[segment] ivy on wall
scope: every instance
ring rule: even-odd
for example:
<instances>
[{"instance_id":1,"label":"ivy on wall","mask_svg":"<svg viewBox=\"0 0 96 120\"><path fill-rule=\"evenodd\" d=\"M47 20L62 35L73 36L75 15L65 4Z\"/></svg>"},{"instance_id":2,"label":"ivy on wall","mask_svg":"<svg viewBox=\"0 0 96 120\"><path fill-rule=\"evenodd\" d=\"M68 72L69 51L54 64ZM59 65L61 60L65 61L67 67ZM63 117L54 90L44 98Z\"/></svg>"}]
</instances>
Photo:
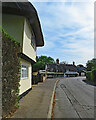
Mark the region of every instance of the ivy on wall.
<instances>
[{"instance_id":1,"label":"ivy on wall","mask_svg":"<svg viewBox=\"0 0 96 120\"><path fill-rule=\"evenodd\" d=\"M3 62L2 71L2 116L3 118L8 117L11 113L15 111L18 106L18 101L19 89L20 73L20 57L19 59L18 54L20 51L20 44L18 43L12 38L3 30L0 31L1 33L2 31L2 64Z\"/></svg>"}]
</instances>

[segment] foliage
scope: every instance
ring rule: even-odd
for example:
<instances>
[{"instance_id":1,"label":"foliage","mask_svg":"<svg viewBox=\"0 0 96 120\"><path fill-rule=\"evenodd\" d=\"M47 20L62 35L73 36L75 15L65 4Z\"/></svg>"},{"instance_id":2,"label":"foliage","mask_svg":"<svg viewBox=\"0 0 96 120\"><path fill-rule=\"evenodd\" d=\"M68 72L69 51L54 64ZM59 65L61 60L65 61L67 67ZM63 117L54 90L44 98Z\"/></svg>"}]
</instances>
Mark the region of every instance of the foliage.
<instances>
[{"instance_id":1,"label":"foliage","mask_svg":"<svg viewBox=\"0 0 96 120\"><path fill-rule=\"evenodd\" d=\"M91 70L96 68L96 59L94 57L92 60L88 60L87 64L86 62L87 69L88 71L92 71Z\"/></svg>"},{"instance_id":2,"label":"foliage","mask_svg":"<svg viewBox=\"0 0 96 120\"><path fill-rule=\"evenodd\" d=\"M0 32L4 33L4 35L7 39L8 38L17 45L21 46L20 45L20 43L18 42L12 37L0 26Z\"/></svg>"},{"instance_id":3,"label":"foliage","mask_svg":"<svg viewBox=\"0 0 96 120\"><path fill-rule=\"evenodd\" d=\"M36 84L41 80L39 80L40 78L39 74L37 75L33 75L32 78L32 84Z\"/></svg>"},{"instance_id":4,"label":"foliage","mask_svg":"<svg viewBox=\"0 0 96 120\"><path fill-rule=\"evenodd\" d=\"M93 81L96 83L96 69L92 70L93 77Z\"/></svg>"},{"instance_id":5,"label":"foliage","mask_svg":"<svg viewBox=\"0 0 96 120\"><path fill-rule=\"evenodd\" d=\"M40 70L44 70L45 68L46 63L54 63L55 62L53 58L45 56L42 56L38 57L37 55L36 60L37 61L33 66L33 72L39 71Z\"/></svg>"},{"instance_id":6,"label":"foliage","mask_svg":"<svg viewBox=\"0 0 96 120\"><path fill-rule=\"evenodd\" d=\"M41 61L39 61L33 65L33 71L37 71L45 69L45 63Z\"/></svg>"},{"instance_id":7,"label":"foliage","mask_svg":"<svg viewBox=\"0 0 96 120\"><path fill-rule=\"evenodd\" d=\"M39 57L37 56L36 58L37 62L42 61L40 62L49 63L54 63L55 62L53 58L45 56L41 56Z\"/></svg>"},{"instance_id":8,"label":"foliage","mask_svg":"<svg viewBox=\"0 0 96 120\"><path fill-rule=\"evenodd\" d=\"M86 71L86 78L91 81L92 81L93 75L92 76L92 71L88 71L87 73Z\"/></svg>"},{"instance_id":9,"label":"foliage","mask_svg":"<svg viewBox=\"0 0 96 120\"><path fill-rule=\"evenodd\" d=\"M47 72L47 75L64 75L64 73L56 72Z\"/></svg>"},{"instance_id":10,"label":"foliage","mask_svg":"<svg viewBox=\"0 0 96 120\"><path fill-rule=\"evenodd\" d=\"M20 48L19 43L16 42L13 38L11 39L10 35L8 35L4 30L0 31L2 32L2 60L3 64L2 69L2 111L3 117L5 117L12 113L11 112L15 111L18 106L18 101L19 89L20 73L20 60L18 56L19 51L20 53Z\"/></svg>"},{"instance_id":11,"label":"foliage","mask_svg":"<svg viewBox=\"0 0 96 120\"><path fill-rule=\"evenodd\" d=\"M94 69L91 71L86 72L86 76L87 80L92 81L96 83L96 69Z\"/></svg>"},{"instance_id":12,"label":"foliage","mask_svg":"<svg viewBox=\"0 0 96 120\"><path fill-rule=\"evenodd\" d=\"M60 77L64 77L64 73L58 72L47 72L47 78L51 78Z\"/></svg>"},{"instance_id":13,"label":"foliage","mask_svg":"<svg viewBox=\"0 0 96 120\"><path fill-rule=\"evenodd\" d=\"M64 73L67 75L80 75L77 73Z\"/></svg>"},{"instance_id":14,"label":"foliage","mask_svg":"<svg viewBox=\"0 0 96 120\"><path fill-rule=\"evenodd\" d=\"M76 66L78 67L85 67L81 64L80 64L78 65Z\"/></svg>"},{"instance_id":15,"label":"foliage","mask_svg":"<svg viewBox=\"0 0 96 120\"><path fill-rule=\"evenodd\" d=\"M69 72L71 73L65 73L65 75L70 76L78 76L80 74L78 73L73 73Z\"/></svg>"}]
</instances>

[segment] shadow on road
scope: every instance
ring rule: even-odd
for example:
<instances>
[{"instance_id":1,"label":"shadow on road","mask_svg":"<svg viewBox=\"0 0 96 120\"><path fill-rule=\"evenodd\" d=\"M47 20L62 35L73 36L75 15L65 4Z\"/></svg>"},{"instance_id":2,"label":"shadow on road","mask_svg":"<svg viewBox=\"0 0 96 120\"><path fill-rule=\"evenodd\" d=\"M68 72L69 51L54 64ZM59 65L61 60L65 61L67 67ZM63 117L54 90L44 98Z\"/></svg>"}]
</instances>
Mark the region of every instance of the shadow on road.
<instances>
[{"instance_id":1,"label":"shadow on road","mask_svg":"<svg viewBox=\"0 0 96 120\"><path fill-rule=\"evenodd\" d=\"M89 81L86 79L85 80L81 80L84 82L89 85L96 86L96 83Z\"/></svg>"}]
</instances>

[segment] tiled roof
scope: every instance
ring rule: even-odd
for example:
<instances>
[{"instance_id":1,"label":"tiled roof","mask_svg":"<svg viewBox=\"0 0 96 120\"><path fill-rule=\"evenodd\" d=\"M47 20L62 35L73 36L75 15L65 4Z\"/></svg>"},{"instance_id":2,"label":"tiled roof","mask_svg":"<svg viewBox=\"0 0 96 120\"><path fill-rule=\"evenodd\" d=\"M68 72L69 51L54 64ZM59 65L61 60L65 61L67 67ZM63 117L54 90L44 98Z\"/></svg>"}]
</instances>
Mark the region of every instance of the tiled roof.
<instances>
[{"instance_id":1,"label":"tiled roof","mask_svg":"<svg viewBox=\"0 0 96 120\"><path fill-rule=\"evenodd\" d=\"M75 65L69 64L62 64L50 63L45 64L47 65L47 70L51 72L53 71L54 72L58 71L59 72L65 72L66 70L73 71L77 71L77 67Z\"/></svg>"}]
</instances>

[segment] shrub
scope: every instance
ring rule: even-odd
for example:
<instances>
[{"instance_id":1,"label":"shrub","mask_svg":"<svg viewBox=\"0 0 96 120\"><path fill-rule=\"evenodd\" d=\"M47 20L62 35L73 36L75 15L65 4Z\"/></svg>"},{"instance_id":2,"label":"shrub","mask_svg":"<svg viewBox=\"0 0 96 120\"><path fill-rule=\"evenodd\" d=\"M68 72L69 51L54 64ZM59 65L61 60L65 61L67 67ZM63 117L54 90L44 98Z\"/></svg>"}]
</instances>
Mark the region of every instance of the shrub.
<instances>
[{"instance_id":1,"label":"shrub","mask_svg":"<svg viewBox=\"0 0 96 120\"><path fill-rule=\"evenodd\" d=\"M93 81L93 76L92 71L88 71L87 73L86 71L86 77L89 81Z\"/></svg>"},{"instance_id":2,"label":"shrub","mask_svg":"<svg viewBox=\"0 0 96 120\"><path fill-rule=\"evenodd\" d=\"M3 64L2 69L2 114L3 118L7 117L10 113L15 111L18 105L18 101L19 89L20 73L20 60L18 56L18 54L20 51L20 44L18 43L12 38L3 30L3 31L1 31L0 33L2 32L2 59Z\"/></svg>"},{"instance_id":3,"label":"shrub","mask_svg":"<svg viewBox=\"0 0 96 120\"><path fill-rule=\"evenodd\" d=\"M96 69L94 69L91 71L86 72L86 78L90 81L96 82Z\"/></svg>"},{"instance_id":4,"label":"shrub","mask_svg":"<svg viewBox=\"0 0 96 120\"><path fill-rule=\"evenodd\" d=\"M94 69L93 71L92 69L93 80L96 84L96 69Z\"/></svg>"},{"instance_id":5,"label":"shrub","mask_svg":"<svg viewBox=\"0 0 96 120\"><path fill-rule=\"evenodd\" d=\"M78 73L73 73L69 72L71 73L65 73L66 76L68 77L68 76L72 77L76 77L80 74Z\"/></svg>"},{"instance_id":6,"label":"shrub","mask_svg":"<svg viewBox=\"0 0 96 120\"><path fill-rule=\"evenodd\" d=\"M64 73L56 72L47 72L47 75L64 75Z\"/></svg>"}]
</instances>

